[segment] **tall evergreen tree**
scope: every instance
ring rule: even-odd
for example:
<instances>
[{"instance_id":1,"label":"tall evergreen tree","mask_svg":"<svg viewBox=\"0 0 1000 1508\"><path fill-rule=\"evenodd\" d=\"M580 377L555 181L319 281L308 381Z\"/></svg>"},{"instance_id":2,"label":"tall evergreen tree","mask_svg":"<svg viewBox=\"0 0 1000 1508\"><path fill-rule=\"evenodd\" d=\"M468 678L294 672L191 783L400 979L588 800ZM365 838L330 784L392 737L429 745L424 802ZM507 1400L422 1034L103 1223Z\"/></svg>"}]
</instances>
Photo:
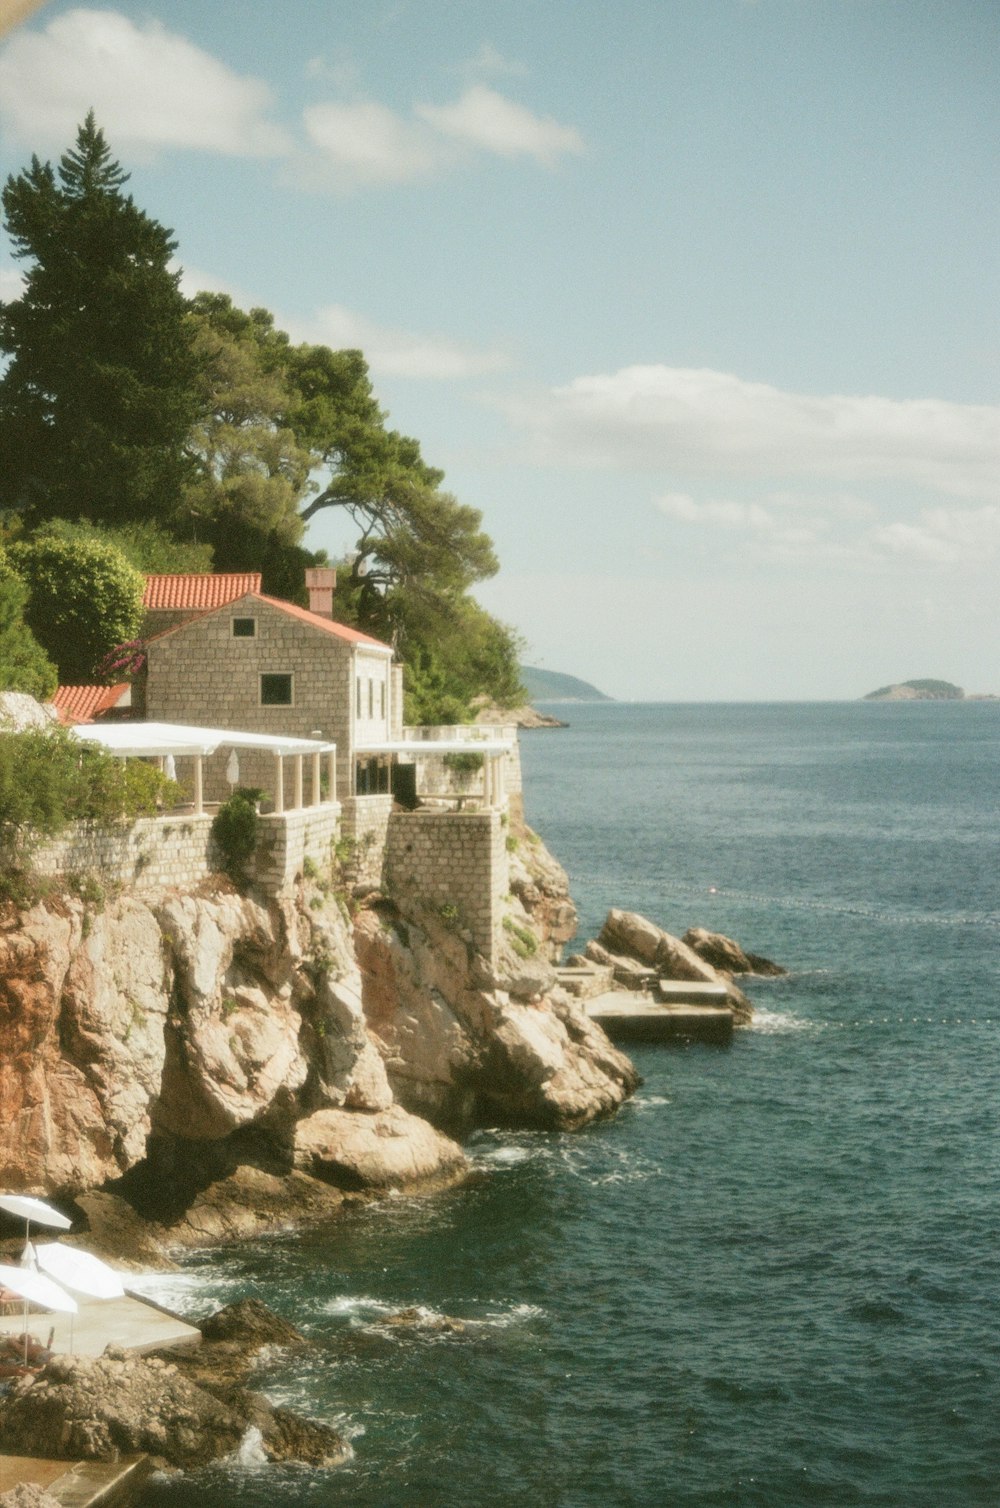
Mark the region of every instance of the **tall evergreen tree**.
<instances>
[{"instance_id":1,"label":"tall evergreen tree","mask_svg":"<svg viewBox=\"0 0 1000 1508\"><path fill-rule=\"evenodd\" d=\"M174 508L189 465L184 444L198 413L195 364L184 318L186 305L168 264L175 245L170 231L142 212L122 189L128 178L112 155L91 111L57 169L33 156L30 168L8 179L1 200L15 256L28 264L23 295L0 306L0 351L11 358L0 384L0 449L6 462L0 481L0 504L25 512L31 520L57 517L119 523L157 518Z\"/></svg>"}]
</instances>

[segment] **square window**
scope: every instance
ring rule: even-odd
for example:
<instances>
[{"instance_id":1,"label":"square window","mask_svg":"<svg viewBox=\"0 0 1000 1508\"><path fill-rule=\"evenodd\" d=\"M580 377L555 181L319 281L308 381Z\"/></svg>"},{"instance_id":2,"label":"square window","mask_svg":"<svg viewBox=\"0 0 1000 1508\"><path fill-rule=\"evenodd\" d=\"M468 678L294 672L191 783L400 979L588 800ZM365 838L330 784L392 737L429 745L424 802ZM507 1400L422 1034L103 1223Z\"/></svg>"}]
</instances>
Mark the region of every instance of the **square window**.
<instances>
[{"instance_id":1,"label":"square window","mask_svg":"<svg viewBox=\"0 0 1000 1508\"><path fill-rule=\"evenodd\" d=\"M293 675L284 673L260 673L260 702L262 706L293 706Z\"/></svg>"},{"instance_id":2,"label":"square window","mask_svg":"<svg viewBox=\"0 0 1000 1508\"><path fill-rule=\"evenodd\" d=\"M256 619L251 617L241 617L232 619L232 637L254 638L256 631Z\"/></svg>"}]
</instances>

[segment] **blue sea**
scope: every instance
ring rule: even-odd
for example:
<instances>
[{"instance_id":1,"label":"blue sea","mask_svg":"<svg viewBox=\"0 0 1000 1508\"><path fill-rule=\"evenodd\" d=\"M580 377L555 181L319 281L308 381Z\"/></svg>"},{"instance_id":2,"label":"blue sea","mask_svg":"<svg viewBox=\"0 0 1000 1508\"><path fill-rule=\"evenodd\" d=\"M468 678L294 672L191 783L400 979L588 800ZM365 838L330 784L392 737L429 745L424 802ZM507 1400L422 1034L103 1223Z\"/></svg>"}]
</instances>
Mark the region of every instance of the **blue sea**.
<instances>
[{"instance_id":1,"label":"blue sea","mask_svg":"<svg viewBox=\"0 0 1000 1508\"><path fill-rule=\"evenodd\" d=\"M645 1047L634 1053L644 1085L615 1119L573 1135L480 1131L469 1145L478 1173L466 1186L431 1199L399 1198L349 1214L326 1230L189 1256L182 1272L148 1280L156 1297L195 1316L245 1293L261 1297L320 1343L305 1360L274 1359L259 1380L272 1397L346 1430L354 1459L336 1471L230 1464L154 1487L147 1502L165 1505L622 1505L854 1505L923 1508L1000 1503L1000 998L1000 703L593 706L569 707L570 728L522 736L528 818L568 869L585 940L613 905L641 911L676 933L704 924L789 967L788 977L749 983L758 1016L728 1047ZM416 1307L416 1325L386 1327L387 1314ZM438 1328L441 1315L463 1321L462 1331Z\"/></svg>"}]
</instances>

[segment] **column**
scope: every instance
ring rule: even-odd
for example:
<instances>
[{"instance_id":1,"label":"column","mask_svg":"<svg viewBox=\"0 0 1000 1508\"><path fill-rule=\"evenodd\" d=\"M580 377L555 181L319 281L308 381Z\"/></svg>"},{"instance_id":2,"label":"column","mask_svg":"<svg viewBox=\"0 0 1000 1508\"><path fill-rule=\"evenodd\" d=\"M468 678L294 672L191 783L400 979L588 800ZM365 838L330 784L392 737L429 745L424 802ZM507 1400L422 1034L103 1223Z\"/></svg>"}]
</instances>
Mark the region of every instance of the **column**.
<instances>
[{"instance_id":1,"label":"column","mask_svg":"<svg viewBox=\"0 0 1000 1508\"><path fill-rule=\"evenodd\" d=\"M337 776L336 757L336 750L335 748L328 751L328 768L329 798L332 802L337 800L337 787L336 780Z\"/></svg>"},{"instance_id":2,"label":"column","mask_svg":"<svg viewBox=\"0 0 1000 1508\"><path fill-rule=\"evenodd\" d=\"M275 796L275 811L278 815L284 812L284 782L283 757L280 753L275 758L275 779L276 783Z\"/></svg>"},{"instance_id":3,"label":"column","mask_svg":"<svg viewBox=\"0 0 1000 1508\"><path fill-rule=\"evenodd\" d=\"M293 808L299 811L303 806L303 758L301 754L294 755Z\"/></svg>"},{"instance_id":4,"label":"column","mask_svg":"<svg viewBox=\"0 0 1000 1508\"><path fill-rule=\"evenodd\" d=\"M318 806L321 802L321 764L320 755L317 751L311 755L311 805ZM335 794L331 792L331 800Z\"/></svg>"},{"instance_id":5,"label":"column","mask_svg":"<svg viewBox=\"0 0 1000 1508\"><path fill-rule=\"evenodd\" d=\"M194 756L194 786L193 795L194 813L198 815L202 814L204 809L203 794L203 763L202 756L200 753Z\"/></svg>"}]
</instances>

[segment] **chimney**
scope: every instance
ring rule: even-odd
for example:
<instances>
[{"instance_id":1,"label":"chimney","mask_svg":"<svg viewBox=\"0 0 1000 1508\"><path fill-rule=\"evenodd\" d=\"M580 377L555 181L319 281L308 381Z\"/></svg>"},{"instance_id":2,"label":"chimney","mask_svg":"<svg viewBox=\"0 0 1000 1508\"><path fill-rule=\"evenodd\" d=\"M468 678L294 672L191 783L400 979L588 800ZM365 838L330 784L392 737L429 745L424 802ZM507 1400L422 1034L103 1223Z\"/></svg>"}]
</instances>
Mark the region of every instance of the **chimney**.
<instances>
[{"instance_id":1,"label":"chimney","mask_svg":"<svg viewBox=\"0 0 1000 1508\"><path fill-rule=\"evenodd\" d=\"M333 615L333 594L336 583L336 571L330 567L305 569L305 583L309 600L309 610L317 615L332 619Z\"/></svg>"}]
</instances>

